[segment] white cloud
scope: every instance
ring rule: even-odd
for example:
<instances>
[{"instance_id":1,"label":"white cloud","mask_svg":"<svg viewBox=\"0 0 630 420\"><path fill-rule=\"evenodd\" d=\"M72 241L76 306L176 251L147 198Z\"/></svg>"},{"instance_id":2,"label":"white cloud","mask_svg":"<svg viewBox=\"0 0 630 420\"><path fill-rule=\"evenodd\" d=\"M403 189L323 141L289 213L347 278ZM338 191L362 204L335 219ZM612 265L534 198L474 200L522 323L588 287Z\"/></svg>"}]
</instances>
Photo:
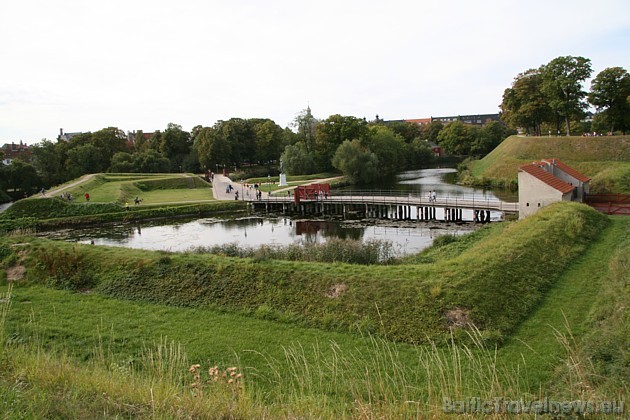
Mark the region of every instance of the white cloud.
<instances>
[{"instance_id":1,"label":"white cloud","mask_svg":"<svg viewBox=\"0 0 630 420\"><path fill-rule=\"evenodd\" d=\"M60 126L70 131L94 131L112 124L126 130L141 129L148 131L165 128L168 122L177 122L189 130L196 124L211 125L218 120L233 117L268 117L285 126L309 103L315 115L323 119L334 113L371 118L376 114L391 119L456 114L496 112L503 91L518 73L562 55L581 55L592 59L594 73L612 65L630 69L628 48L630 3L621 0L585 1L425 1L266 1L177 1L117 0L96 3L77 0L26 0L0 5L0 125L0 142L22 139L29 142L55 137Z\"/></svg>"}]
</instances>

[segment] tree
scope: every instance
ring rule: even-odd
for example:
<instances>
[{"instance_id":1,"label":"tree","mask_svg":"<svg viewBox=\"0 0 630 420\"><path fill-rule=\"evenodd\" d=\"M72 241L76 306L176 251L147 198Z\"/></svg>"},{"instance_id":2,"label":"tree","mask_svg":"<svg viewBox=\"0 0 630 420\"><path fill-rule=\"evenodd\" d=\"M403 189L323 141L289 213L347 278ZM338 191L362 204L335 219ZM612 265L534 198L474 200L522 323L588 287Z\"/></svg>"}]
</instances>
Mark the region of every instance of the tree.
<instances>
[{"instance_id":1,"label":"tree","mask_svg":"<svg viewBox=\"0 0 630 420\"><path fill-rule=\"evenodd\" d=\"M44 139L40 144L33 145L31 148L32 156L32 164L36 169L42 180L43 186L48 187L59 184L69 179L65 173L65 169L63 164L65 161L65 148L67 148L65 143L55 144L48 140Z\"/></svg>"},{"instance_id":2,"label":"tree","mask_svg":"<svg viewBox=\"0 0 630 420\"><path fill-rule=\"evenodd\" d=\"M551 109L548 103L547 98L542 91L543 79L542 68L537 69L530 69L518 75L513 82L512 87L505 90L503 96L503 100L501 104L502 113L501 118L506 124L515 129L520 127L525 129L527 133L539 136L541 135L541 126L544 121L548 121L551 115Z\"/></svg>"},{"instance_id":3,"label":"tree","mask_svg":"<svg viewBox=\"0 0 630 420\"><path fill-rule=\"evenodd\" d=\"M630 76L626 70L620 67L612 67L602 71L596 76L591 85L589 99L590 103L596 107L597 111L601 114L602 118L608 125L609 132L620 130L624 135L630 128L630 104L628 100L630 96Z\"/></svg>"},{"instance_id":4,"label":"tree","mask_svg":"<svg viewBox=\"0 0 630 420\"><path fill-rule=\"evenodd\" d=\"M434 121L425 126L422 130L422 139L428 141L432 143L437 144L438 140L438 136L441 131L444 127L443 123L438 121Z\"/></svg>"},{"instance_id":5,"label":"tree","mask_svg":"<svg viewBox=\"0 0 630 420\"><path fill-rule=\"evenodd\" d=\"M587 94L582 85L585 80L590 77L592 71L589 58L567 56L556 58L542 68L543 79L542 89L548 99L549 106L557 116L565 121L566 131L567 135L571 135L570 122L572 118L579 119L583 118L587 105L585 101Z\"/></svg>"},{"instance_id":6,"label":"tree","mask_svg":"<svg viewBox=\"0 0 630 420\"><path fill-rule=\"evenodd\" d=\"M338 169L353 183L368 183L372 182L378 178L378 157L359 141L355 139L351 141L345 140L337 149L332 160L333 166Z\"/></svg>"},{"instance_id":7,"label":"tree","mask_svg":"<svg viewBox=\"0 0 630 420\"><path fill-rule=\"evenodd\" d=\"M369 147L371 151L375 153L378 158L378 170L381 175L389 175L397 173L406 168L406 156L408 153L407 145L401 136L397 135L387 126L375 126L370 129L370 134Z\"/></svg>"},{"instance_id":8,"label":"tree","mask_svg":"<svg viewBox=\"0 0 630 420\"><path fill-rule=\"evenodd\" d=\"M317 131L316 142L318 159L322 169L326 170L331 168L331 164L332 158L339 146L347 140L358 140L365 145L369 132L366 120L350 116L343 116L336 114L331 116L317 125Z\"/></svg>"},{"instance_id":9,"label":"tree","mask_svg":"<svg viewBox=\"0 0 630 420\"><path fill-rule=\"evenodd\" d=\"M42 184L41 179L40 179L34 166L15 158L10 165L0 167L0 186L5 190L20 191L29 195L36 191Z\"/></svg>"},{"instance_id":10,"label":"tree","mask_svg":"<svg viewBox=\"0 0 630 420\"><path fill-rule=\"evenodd\" d=\"M94 173L105 172L111 163L111 160L104 160L102 150L94 145L88 143L70 149L67 153L67 159L64 165L68 174L70 175L70 179L75 178L88 173Z\"/></svg>"},{"instance_id":11,"label":"tree","mask_svg":"<svg viewBox=\"0 0 630 420\"><path fill-rule=\"evenodd\" d=\"M421 137L422 133L422 129L420 125L412 122L398 121L387 123L386 122L386 126L396 134L402 137L405 142L409 144L415 140Z\"/></svg>"},{"instance_id":12,"label":"tree","mask_svg":"<svg viewBox=\"0 0 630 420\"><path fill-rule=\"evenodd\" d=\"M410 145L408 161L408 167L414 168L419 168L427 165L435 160L435 156L433 151L429 144L425 141L420 139L415 139Z\"/></svg>"},{"instance_id":13,"label":"tree","mask_svg":"<svg viewBox=\"0 0 630 420\"><path fill-rule=\"evenodd\" d=\"M194 147L199 157L199 161L203 168L212 169L219 166L228 166L231 162L231 145L229 141L223 134L222 129L223 121L219 121L212 127L205 127L200 130L195 140Z\"/></svg>"},{"instance_id":14,"label":"tree","mask_svg":"<svg viewBox=\"0 0 630 420\"><path fill-rule=\"evenodd\" d=\"M284 136L283 129L271 120L266 120L256 126L256 160L263 162L268 162L278 160L282 152L284 146L283 141Z\"/></svg>"},{"instance_id":15,"label":"tree","mask_svg":"<svg viewBox=\"0 0 630 420\"><path fill-rule=\"evenodd\" d=\"M170 160L171 172L181 172L183 169L183 164L184 160L190 153L192 147L191 134L183 130L181 126L173 123L169 123L166 130L162 134L160 141L160 147L159 149L163 156Z\"/></svg>"},{"instance_id":16,"label":"tree","mask_svg":"<svg viewBox=\"0 0 630 420\"><path fill-rule=\"evenodd\" d=\"M443 130L441 130L438 136L438 142L444 149L446 153L456 155L466 155L470 154L472 145L475 137L473 131L476 129L471 128L462 122L460 121L455 121L446 125Z\"/></svg>"},{"instance_id":17,"label":"tree","mask_svg":"<svg viewBox=\"0 0 630 420\"><path fill-rule=\"evenodd\" d=\"M282 161L287 174L294 175L310 174L316 172L316 166L313 153L308 151L304 142L300 141L295 144L286 146L284 151L280 158Z\"/></svg>"},{"instance_id":18,"label":"tree","mask_svg":"<svg viewBox=\"0 0 630 420\"><path fill-rule=\"evenodd\" d=\"M296 128L298 140L303 142L304 145L309 153L314 153L316 145L317 126L320 122L312 115L310 106L307 106L307 108L299 113L293 121L292 126Z\"/></svg>"}]
</instances>

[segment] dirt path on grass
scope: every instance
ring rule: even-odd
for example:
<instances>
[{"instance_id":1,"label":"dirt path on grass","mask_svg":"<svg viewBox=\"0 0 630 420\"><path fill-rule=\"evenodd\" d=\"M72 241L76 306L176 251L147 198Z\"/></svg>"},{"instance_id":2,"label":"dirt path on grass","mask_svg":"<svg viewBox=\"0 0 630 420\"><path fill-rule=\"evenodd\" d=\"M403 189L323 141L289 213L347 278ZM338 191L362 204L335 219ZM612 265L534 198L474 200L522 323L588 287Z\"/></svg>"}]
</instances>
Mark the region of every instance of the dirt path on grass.
<instances>
[{"instance_id":1,"label":"dirt path on grass","mask_svg":"<svg viewBox=\"0 0 630 420\"><path fill-rule=\"evenodd\" d=\"M56 195L60 193L75 187L92 179L96 174L86 174L77 180L69 184L65 184L60 186L54 187L52 189L42 192L44 193L39 193L32 196L34 198L43 198Z\"/></svg>"}]
</instances>

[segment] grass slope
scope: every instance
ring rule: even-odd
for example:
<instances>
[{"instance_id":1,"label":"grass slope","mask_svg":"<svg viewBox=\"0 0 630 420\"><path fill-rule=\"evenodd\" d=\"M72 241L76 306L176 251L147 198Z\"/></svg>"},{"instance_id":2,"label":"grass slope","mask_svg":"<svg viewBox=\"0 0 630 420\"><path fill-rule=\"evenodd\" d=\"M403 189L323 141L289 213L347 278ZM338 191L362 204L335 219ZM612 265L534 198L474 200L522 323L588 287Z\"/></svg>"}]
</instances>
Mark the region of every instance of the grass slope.
<instances>
[{"instance_id":1,"label":"grass slope","mask_svg":"<svg viewBox=\"0 0 630 420\"><path fill-rule=\"evenodd\" d=\"M359 266L339 263L331 264L232 258L210 255L175 254L88 246L40 240L31 241L27 263L30 280L61 288L90 291L117 298L200 308L209 307L324 328L377 333L384 337L407 342L418 342L448 336L450 327L466 321L474 322L489 341L501 340L528 315L572 258L579 254L606 224L606 218L588 207L571 203L562 203L545 209L531 217L490 233L474 247L437 262L391 266Z\"/></svg>"},{"instance_id":2,"label":"grass slope","mask_svg":"<svg viewBox=\"0 0 630 420\"><path fill-rule=\"evenodd\" d=\"M470 168L470 174L462 176L462 182L483 184L510 185L515 186L517 175L518 166L545 158L555 157L574 167L586 175L592 177L591 186L592 192L609 192L630 193L630 137L626 136L594 137L529 137L511 136L481 160L473 162Z\"/></svg>"},{"instance_id":3,"label":"grass slope","mask_svg":"<svg viewBox=\"0 0 630 420\"><path fill-rule=\"evenodd\" d=\"M393 418L442 417L442 398L496 397L542 399L627 400L627 387L619 386L628 375L627 295L630 271L628 241L630 219L614 218L585 252L572 258L573 265L561 275L526 321L521 324L495 359L492 350L449 348L445 350L389 344L345 334L332 333L212 311L131 302L22 284L14 290L14 301L7 321L8 353L0 352L0 412L9 417L205 417L336 417ZM222 370L234 362L245 375L246 388L235 388L229 384L196 382L187 369L190 363L200 362L203 369L218 363ZM610 350L614 362L606 365L618 377L613 389L599 388L605 371L585 369L593 356L601 363ZM553 329L562 330L565 316L569 321L578 347L584 340L588 347L575 352L554 338ZM6 267L16 261L20 247L0 247L0 262ZM160 338L166 336L184 344L188 358L182 355L183 350ZM442 252L462 255L458 250L445 251L456 242L440 246ZM32 341L36 349L31 352L23 345ZM73 357L64 356L64 347Z\"/></svg>"}]
</instances>

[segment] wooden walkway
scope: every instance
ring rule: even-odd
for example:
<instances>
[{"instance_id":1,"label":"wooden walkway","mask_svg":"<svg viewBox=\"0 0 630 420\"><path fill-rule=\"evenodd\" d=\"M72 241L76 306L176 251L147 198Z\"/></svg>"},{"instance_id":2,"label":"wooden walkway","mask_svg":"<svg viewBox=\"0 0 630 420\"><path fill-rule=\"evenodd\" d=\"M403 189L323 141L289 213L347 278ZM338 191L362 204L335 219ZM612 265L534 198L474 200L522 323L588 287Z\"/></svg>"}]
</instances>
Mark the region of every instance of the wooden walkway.
<instances>
[{"instance_id":1,"label":"wooden walkway","mask_svg":"<svg viewBox=\"0 0 630 420\"><path fill-rule=\"evenodd\" d=\"M518 213L518 203L514 203L472 196L468 197L437 197L435 201L431 201L426 197L422 197L415 195L410 195L404 196L391 194L357 195L350 192L341 195L334 193L327 197L320 197L315 200L300 200L300 204L312 203L333 204L358 204L425 207L434 207L454 209L462 209L492 211L497 211L505 213ZM273 194L270 196L264 195L261 200L256 200L252 198L246 198L246 201L254 204L258 203L281 204L295 203L293 196L278 196Z\"/></svg>"}]
</instances>

